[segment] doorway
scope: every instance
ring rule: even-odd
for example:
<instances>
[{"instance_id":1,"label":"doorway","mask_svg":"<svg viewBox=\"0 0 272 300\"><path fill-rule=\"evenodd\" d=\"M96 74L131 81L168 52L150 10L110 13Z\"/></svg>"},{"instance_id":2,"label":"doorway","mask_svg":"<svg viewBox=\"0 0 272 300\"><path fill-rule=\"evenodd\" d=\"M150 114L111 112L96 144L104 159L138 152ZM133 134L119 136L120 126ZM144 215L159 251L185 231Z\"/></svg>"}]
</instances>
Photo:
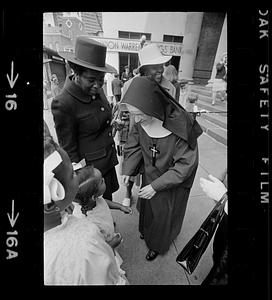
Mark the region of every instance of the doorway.
<instances>
[{"instance_id":1,"label":"doorway","mask_svg":"<svg viewBox=\"0 0 272 300\"><path fill-rule=\"evenodd\" d=\"M138 68L139 61L138 58L138 53L133 53L119 52L119 74L123 74L121 73L124 72L124 67L127 66L129 67L129 72L133 73L132 72L134 69Z\"/></svg>"},{"instance_id":2,"label":"doorway","mask_svg":"<svg viewBox=\"0 0 272 300\"><path fill-rule=\"evenodd\" d=\"M172 56L172 57L169 62L165 63L165 66L169 65L173 65L176 69L178 73L179 68L180 58L180 56Z\"/></svg>"}]
</instances>

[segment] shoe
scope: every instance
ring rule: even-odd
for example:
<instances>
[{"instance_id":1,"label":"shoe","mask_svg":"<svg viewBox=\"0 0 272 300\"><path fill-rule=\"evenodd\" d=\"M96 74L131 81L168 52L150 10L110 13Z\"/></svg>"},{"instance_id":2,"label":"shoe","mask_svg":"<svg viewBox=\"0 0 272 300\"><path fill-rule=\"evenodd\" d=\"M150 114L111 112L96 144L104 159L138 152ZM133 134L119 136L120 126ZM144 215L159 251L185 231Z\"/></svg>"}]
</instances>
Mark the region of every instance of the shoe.
<instances>
[{"instance_id":1,"label":"shoe","mask_svg":"<svg viewBox=\"0 0 272 300\"><path fill-rule=\"evenodd\" d=\"M123 203L122 201L122 205L129 207L130 207L130 198L124 198Z\"/></svg>"},{"instance_id":2,"label":"shoe","mask_svg":"<svg viewBox=\"0 0 272 300\"><path fill-rule=\"evenodd\" d=\"M149 250L146 256L146 258L148 261L152 261L153 260L157 257L159 253L155 251L151 250Z\"/></svg>"},{"instance_id":3,"label":"shoe","mask_svg":"<svg viewBox=\"0 0 272 300\"><path fill-rule=\"evenodd\" d=\"M144 235L142 234L140 234L140 239L144 239Z\"/></svg>"}]
</instances>

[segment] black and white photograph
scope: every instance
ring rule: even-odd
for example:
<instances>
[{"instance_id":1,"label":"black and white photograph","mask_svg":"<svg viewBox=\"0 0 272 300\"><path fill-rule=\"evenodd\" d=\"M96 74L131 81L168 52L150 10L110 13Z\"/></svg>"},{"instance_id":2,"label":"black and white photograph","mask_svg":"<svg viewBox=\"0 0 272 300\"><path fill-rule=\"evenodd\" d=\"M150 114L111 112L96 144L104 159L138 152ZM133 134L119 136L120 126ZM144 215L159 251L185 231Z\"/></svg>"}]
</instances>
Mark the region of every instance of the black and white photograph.
<instances>
[{"instance_id":1,"label":"black and white photograph","mask_svg":"<svg viewBox=\"0 0 272 300\"><path fill-rule=\"evenodd\" d=\"M226 227L227 211L223 212L222 228L218 242L218 254L214 253L212 240L192 274L177 263L176 258L181 250L198 229L211 210L227 191L227 77L227 12L64 12L60 13L44 13L43 36L44 120L54 141L66 151L74 167L84 159L86 165L79 172L90 172L82 177L84 182L89 178L89 188L85 187L85 200L79 195L72 199L73 209L72 215L89 221L91 228L95 224L104 235L103 245L95 246L86 240L87 224L80 235L79 230L68 229L69 217L65 229L58 228L59 220L46 226L51 214L45 214L45 229L44 242L45 252L45 284L79 284L183 285L202 284L209 271L223 265L219 275L213 274L208 281L227 285L227 273L226 269L227 249ZM91 194L91 185L98 184L93 176L104 177L105 193ZM56 169L52 149L45 157L45 162ZM218 195L210 195L209 188L218 188ZM108 264L99 263L99 257L103 260L108 254ZM94 241L101 244L100 237L93 236ZM44 200L51 205L52 196ZM82 212L82 206L88 206L86 213ZM82 184L79 178L79 192ZM53 183L48 182L49 190ZM176 113L176 120L171 120ZM214 268L213 255L216 261ZM50 180L44 178L44 183Z\"/></svg>"},{"instance_id":2,"label":"black and white photograph","mask_svg":"<svg viewBox=\"0 0 272 300\"><path fill-rule=\"evenodd\" d=\"M268 44L270 11L266 9L253 9L245 12L226 9L211 11L204 8L195 11L179 10L147 11L62 11L47 10L23 12L18 20L32 24L32 28L14 29L12 13L3 9L2 38L5 58L1 72L2 90L2 120L5 173L2 213L1 254L4 266L15 280L33 282L40 288L45 289L55 286L108 286L121 285L127 288L145 286L199 287L198 292L211 290L218 285L231 296L236 286L242 295L243 287L256 285L256 293L262 299L269 299L270 290L267 284L270 272L267 263L269 259L269 148L269 81ZM31 278L23 278L22 274L28 267Z\"/></svg>"}]
</instances>

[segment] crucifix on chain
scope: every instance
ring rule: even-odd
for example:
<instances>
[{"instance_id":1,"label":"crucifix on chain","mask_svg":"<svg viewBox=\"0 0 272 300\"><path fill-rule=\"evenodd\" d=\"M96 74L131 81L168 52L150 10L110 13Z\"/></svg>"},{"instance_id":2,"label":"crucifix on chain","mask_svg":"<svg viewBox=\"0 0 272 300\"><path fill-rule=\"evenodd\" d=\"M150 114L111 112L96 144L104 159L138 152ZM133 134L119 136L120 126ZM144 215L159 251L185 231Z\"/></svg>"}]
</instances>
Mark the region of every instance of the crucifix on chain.
<instances>
[{"instance_id":1,"label":"crucifix on chain","mask_svg":"<svg viewBox=\"0 0 272 300\"><path fill-rule=\"evenodd\" d=\"M154 143L152 147L148 147L150 148L148 149L152 151L152 166L155 166L156 159L156 155L160 153L161 152L157 149L155 144Z\"/></svg>"}]
</instances>

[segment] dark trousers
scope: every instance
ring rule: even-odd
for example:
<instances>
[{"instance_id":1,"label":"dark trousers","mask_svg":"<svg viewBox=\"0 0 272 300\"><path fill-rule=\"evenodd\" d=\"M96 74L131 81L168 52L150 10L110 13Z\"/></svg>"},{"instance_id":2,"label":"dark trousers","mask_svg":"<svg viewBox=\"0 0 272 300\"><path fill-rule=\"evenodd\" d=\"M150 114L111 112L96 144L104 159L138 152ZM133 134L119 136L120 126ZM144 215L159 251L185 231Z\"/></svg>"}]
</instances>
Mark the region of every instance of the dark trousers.
<instances>
[{"instance_id":1,"label":"dark trousers","mask_svg":"<svg viewBox=\"0 0 272 300\"><path fill-rule=\"evenodd\" d=\"M106 190L103 196L104 199L113 200L112 195L113 193L119 189L119 185L117 176L116 172L115 167L113 168L105 174L103 175L105 182L106 186Z\"/></svg>"}]
</instances>

